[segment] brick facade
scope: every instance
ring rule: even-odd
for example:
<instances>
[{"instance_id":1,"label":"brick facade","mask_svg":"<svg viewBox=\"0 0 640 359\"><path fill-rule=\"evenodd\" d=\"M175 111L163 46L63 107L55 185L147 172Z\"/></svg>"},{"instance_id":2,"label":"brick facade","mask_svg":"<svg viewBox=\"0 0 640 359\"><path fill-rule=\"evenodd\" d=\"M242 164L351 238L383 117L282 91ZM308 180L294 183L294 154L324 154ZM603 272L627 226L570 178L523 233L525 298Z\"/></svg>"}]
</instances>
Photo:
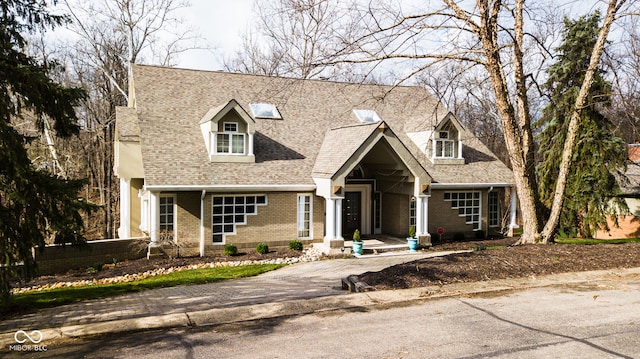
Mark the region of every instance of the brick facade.
<instances>
[{"instance_id":1,"label":"brick facade","mask_svg":"<svg viewBox=\"0 0 640 359\"><path fill-rule=\"evenodd\" d=\"M205 254L211 254L221 252L225 244L230 243L235 245L241 250L253 250L259 242L264 242L273 247L287 247L291 240L297 239L297 210L298 192L270 192L258 194L266 196L267 201L266 205L257 205L257 214L246 214L246 224L235 224L235 234L225 234L223 243L213 243L213 196L252 196L256 194L239 193L235 194L225 193L207 193L204 200L204 234ZM180 192L176 194L177 200L177 248L182 256L199 255L200 251L201 226L200 213L201 192ZM304 238L302 242L321 242L324 235L324 199L311 193L299 193L312 195L312 229L311 238Z\"/></svg>"},{"instance_id":2,"label":"brick facade","mask_svg":"<svg viewBox=\"0 0 640 359\"><path fill-rule=\"evenodd\" d=\"M409 219L409 206L410 196L402 194L390 193L382 193L382 231L386 234L402 238L407 236L408 234L410 220Z\"/></svg>"},{"instance_id":3,"label":"brick facade","mask_svg":"<svg viewBox=\"0 0 640 359\"><path fill-rule=\"evenodd\" d=\"M444 196L445 192L481 192L481 220L480 229L486 234L490 234L497 231L500 231L501 227L488 227L488 189L479 190L453 189L451 190L432 190L429 200L429 232L437 238L437 228L442 227L446 233L441 237L444 239L451 239L457 233L462 233L468 238L474 238L476 235L472 225L466 223L466 217L458 215L458 209L451 208L450 202L445 201ZM494 189L494 191L499 191L500 218L505 210L504 200L505 196L503 189Z\"/></svg>"}]
</instances>

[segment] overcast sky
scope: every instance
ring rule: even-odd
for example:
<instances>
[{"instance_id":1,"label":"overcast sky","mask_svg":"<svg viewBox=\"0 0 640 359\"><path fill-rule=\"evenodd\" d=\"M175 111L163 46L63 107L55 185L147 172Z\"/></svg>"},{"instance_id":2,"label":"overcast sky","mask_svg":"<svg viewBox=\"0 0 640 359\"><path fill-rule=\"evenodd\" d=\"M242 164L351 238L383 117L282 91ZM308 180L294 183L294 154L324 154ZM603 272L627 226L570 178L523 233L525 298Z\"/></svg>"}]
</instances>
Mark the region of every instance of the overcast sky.
<instances>
[{"instance_id":1,"label":"overcast sky","mask_svg":"<svg viewBox=\"0 0 640 359\"><path fill-rule=\"evenodd\" d=\"M194 27L214 48L214 53L207 51L190 51L179 58L178 67L208 70L222 70L221 58L225 55L229 56L239 49L241 42L241 34L245 32L251 17L253 0L190 0L191 7L187 8L181 16Z\"/></svg>"},{"instance_id":2,"label":"overcast sky","mask_svg":"<svg viewBox=\"0 0 640 359\"><path fill-rule=\"evenodd\" d=\"M214 47L213 51L193 50L181 55L177 63L178 67L208 70L222 70L222 58L232 56L241 46L241 34L246 32L253 15L253 0L189 0L191 6L183 10L180 16L192 26L208 41L210 46ZM592 11L601 4L593 1L585 2L581 0L557 0L563 4L563 10L572 13L581 15ZM423 0L402 0L403 5L416 6L421 6Z\"/></svg>"}]
</instances>

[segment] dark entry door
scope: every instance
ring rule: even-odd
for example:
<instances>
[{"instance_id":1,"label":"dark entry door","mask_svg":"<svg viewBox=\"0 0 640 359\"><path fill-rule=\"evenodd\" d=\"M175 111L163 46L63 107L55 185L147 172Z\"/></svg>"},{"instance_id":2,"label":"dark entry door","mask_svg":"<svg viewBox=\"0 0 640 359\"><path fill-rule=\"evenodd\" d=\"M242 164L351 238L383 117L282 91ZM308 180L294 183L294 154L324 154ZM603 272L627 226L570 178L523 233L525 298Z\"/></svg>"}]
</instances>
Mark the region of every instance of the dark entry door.
<instances>
[{"instance_id":1,"label":"dark entry door","mask_svg":"<svg viewBox=\"0 0 640 359\"><path fill-rule=\"evenodd\" d=\"M342 219L343 237L347 240L351 239L354 231L358 229L362 232L361 223L361 192L345 192L345 197L343 203L343 214Z\"/></svg>"}]
</instances>

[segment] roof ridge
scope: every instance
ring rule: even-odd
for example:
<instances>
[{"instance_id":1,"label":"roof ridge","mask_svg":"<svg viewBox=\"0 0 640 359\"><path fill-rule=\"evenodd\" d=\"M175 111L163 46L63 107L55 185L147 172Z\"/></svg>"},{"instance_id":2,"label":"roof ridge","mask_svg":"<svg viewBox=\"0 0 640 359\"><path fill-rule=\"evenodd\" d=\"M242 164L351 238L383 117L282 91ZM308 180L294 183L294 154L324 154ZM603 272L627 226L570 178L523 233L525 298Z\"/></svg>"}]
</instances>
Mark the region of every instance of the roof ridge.
<instances>
[{"instance_id":1,"label":"roof ridge","mask_svg":"<svg viewBox=\"0 0 640 359\"><path fill-rule=\"evenodd\" d=\"M145 64L133 64L134 67L143 67L173 70L188 71L223 74L232 75L252 77L257 77L305 82L330 83L348 85L355 85L367 87L388 88L391 90L394 88L406 88L404 89L416 88L426 90L424 87L417 85L405 85L383 84L360 82L354 82L324 79L317 79L313 78L309 79L298 78L289 76L273 76L260 74L256 74L218 70L212 70L196 69L180 67L176 67Z\"/></svg>"}]
</instances>

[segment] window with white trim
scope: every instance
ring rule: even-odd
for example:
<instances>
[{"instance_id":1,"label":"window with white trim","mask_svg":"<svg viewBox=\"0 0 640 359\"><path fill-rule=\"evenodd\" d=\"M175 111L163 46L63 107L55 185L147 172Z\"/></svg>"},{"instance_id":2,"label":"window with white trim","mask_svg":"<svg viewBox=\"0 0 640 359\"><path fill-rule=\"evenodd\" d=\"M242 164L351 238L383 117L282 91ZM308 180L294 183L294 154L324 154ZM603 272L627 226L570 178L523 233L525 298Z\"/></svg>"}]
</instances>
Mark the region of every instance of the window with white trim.
<instances>
[{"instance_id":1,"label":"window with white trim","mask_svg":"<svg viewBox=\"0 0 640 359\"><path fill-rule=\"evenodd\" d=\"M310 194L298 194L297 207L297 238L311 238L312 218L312 198Z\"/></svg>"},{"instance_id":2,"label":"window with white trim","mask_svg":"<svg viewBox=\"0 0 640 359\"><path fill-rule=\"evenodd\" d=\"M434 141L435 145L434 156L436 158L454 158L454 141L449 139L435 139Z\"/></svg>"},{"instance_id":3,"label":"window with white trim","mask_svg":"<svg viewBox=\"0 0 640 359\"><path fill-rule=\"evenodd\" d=\"M175 240L175 195L160 195L159 200L159 228L160 232L159 234L161 239Z\"/></svg>"},{"instance_id":4,"label":"window with white trim","mask_svg":"<svg viewBox=\"0 0 640 359\"><path fill-rule=\"evenodd\" d=\"M458 209L458 215L461 217L465 217L466 224L472 225L474 231L481 229L481 193L477 191L471 192L444 192L444 200L451 203L451 209Z\"/></svg>"},{"instance_id":5,"label":"window with white trim","mask_svg":"<svg viewBox=\"0 0 640 359\"><path fill-rule=\"evenodd\" d=\"M214 244L220 244L224 243L224 237L228 234L236 234L236 225L242 225L247 224L247 215L256 215L258 212L257 207L267 205L267 199L265 195L250 196L213 196L212 201L212 240Z\"/></svg>"},{"instance_id":6,"label":"window with white trim","mask_svg":"<svg viewBox=\"0 0 640 359\"><path fill-rule=\"evenodd\" d=\"M411 197L410 201L409 212L409 226L415 228L416 224L416 201L415 197Z\"/></svg>"},{"instance_id":7,"label":"window with white trim","mask_svg":"<svg viewBox=\"0 0 640 359\"><path fill-rule=\"evenodd\" d=\"M498 227L500 224L500 214L499 197L499 193L495 191L488 192L488 227Z\"/></svg>"},{"instance_id":8,"label":"window with white trim","mask_svg":"<svg viewBox=\"0 0 640 359\"><path fill-rule=\"evenodd\" d=\"M373 193L374 201L374 214L373 218L374 222L374 233L376 234L380 234L381 232L382 214L382 193L378 191L377 191Z\"/></svg>"},{"instance_id":9,"label":"window with white trim","mask_svg":"<svg viewBox=\"0 0 640 359\"><path fill-rule=\"evenodd\" d=\"M224 132L215 134L215 154L222 154L245 155L245 133L238 133L238 123L234 122L226 122L222 124Z\"/></svg>"}]
</instances>

